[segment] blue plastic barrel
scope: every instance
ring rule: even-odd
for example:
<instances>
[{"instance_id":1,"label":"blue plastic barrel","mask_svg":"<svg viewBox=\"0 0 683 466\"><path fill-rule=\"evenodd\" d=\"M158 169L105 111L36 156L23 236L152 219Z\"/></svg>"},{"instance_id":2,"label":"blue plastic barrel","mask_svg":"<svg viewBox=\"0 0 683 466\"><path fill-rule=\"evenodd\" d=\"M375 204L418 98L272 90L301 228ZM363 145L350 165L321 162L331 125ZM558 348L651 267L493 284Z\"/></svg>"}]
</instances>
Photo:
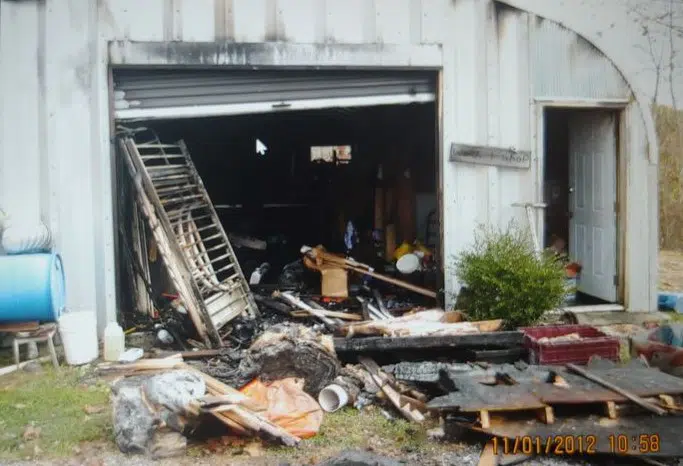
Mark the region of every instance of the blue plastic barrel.
<instances>
[{"instance_id":1,"label":"blue plastic barrel","mask_svg":"<svg viewBox=\"0 0 683 466\"><path fill-rule=\"evenodd\" d=\"M31 321L54 322L60 317L65 305L65 278L61 259L58 254L21 254L0 256L0 322L24 322Z\"/></svg>"}]
</instances>

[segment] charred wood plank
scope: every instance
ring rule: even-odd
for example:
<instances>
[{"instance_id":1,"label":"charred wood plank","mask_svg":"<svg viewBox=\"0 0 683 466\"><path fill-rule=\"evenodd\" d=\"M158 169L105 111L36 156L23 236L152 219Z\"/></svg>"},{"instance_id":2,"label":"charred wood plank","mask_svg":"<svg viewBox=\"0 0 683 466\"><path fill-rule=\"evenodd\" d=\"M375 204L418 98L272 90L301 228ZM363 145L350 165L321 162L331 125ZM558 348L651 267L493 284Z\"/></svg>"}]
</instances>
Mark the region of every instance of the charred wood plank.
<instances>
[{"instance_id":1,"label":"charred wood plank","mask_svg":"<svg viewBox=\"0 0 683 466\"><path fill-rule=\"evenodd\" d=\"M522 347L523 333L518 331L497 332L443 336L390 337L344 338L334 338L334 345L337 352L385 352L401 350L448 348L464 349L479 348L499 348Z\"/></svg>"}]
</instances>

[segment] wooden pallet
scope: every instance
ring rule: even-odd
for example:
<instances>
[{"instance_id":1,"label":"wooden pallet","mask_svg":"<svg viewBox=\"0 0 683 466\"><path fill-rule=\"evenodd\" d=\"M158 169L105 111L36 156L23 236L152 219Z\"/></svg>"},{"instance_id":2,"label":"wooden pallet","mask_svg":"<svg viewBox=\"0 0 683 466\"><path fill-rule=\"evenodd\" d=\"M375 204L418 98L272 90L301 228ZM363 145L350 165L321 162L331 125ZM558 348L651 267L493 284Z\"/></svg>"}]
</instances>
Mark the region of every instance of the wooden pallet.
<instances>
[{"instance_id":1,"label":"wooden pallet","mask_svg":"<svg viewBox=\"0 0 683 466\"><path fill-rule=\"evenodd\" d=\"M458 412L477 415L477 421L482 428L486 429L491 426L491 416L505 416L506 413L513 414L518 414L526 412L546 424L553 424L556 418L555 411L559 406L546 405L541 407L525 406L504 408L482 409L475 411L465 409ZM589 402L581 405L583 407L595 407L595 412L589 409L585 410L587 414L598 414L614 420L620 418L620 412L624 409L638 407L635 403L627 400L623 402L609 401L598 403ZM649 402L654 404L674 413L683 413L683 407L677 403L672 395L661 394L655 397L644 398Z\"/></svg>"},{"instance_id":2,"label":"wooden pallet","mask_svg":"<svg viewBox=\"0 0 683 466\"><path fill-rule=\"evenodd\" d=\"M483 429L491 425L491 414L523 412L531 412L550 425L561 407L577 406L598 408L598 412L591 412L613 419L617 418L621 408L638 406L660 414L683 411L676 403L674 395L683 395L683 380L650 368L628 368L591 369L590 375L596 380L591 380L579 375L563 372L560 377L555 373L553 383L523 380L521 373L516 375L518 380L508 374L497 373L495 378L488 375L469 375L461 374L454 378L442 370L439 380L441 386L451 393L434 399L427 405L431 409L439 411L477 414ZM605 385L612 385L612 390Z\"/></svg>"}]
</instances>

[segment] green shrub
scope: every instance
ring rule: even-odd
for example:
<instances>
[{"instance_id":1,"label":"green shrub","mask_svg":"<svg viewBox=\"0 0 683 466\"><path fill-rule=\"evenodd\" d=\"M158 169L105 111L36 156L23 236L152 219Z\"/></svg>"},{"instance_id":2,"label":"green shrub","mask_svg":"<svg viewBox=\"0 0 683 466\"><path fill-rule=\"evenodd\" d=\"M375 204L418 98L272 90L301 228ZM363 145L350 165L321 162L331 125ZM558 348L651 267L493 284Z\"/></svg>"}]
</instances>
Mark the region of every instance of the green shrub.
<instances>
[{"instance_id":1,"label":"green shrub","mask_svg":"<svg viewBox=\"0 0 683 466\"><path fill-rule=\"evenodd\" d=\"M495 230L482 228L476 233L474 245L456 260L456 272L460 281L464 285L465 310L472 320L504 319L507 327L531 325L538 321L545 311L557 308L561 303L565 294L564 266L554 253L548 251L542 252L540 259L535 253L528 232L512 224L505 230Z\"/></svg>"}]
</instances>

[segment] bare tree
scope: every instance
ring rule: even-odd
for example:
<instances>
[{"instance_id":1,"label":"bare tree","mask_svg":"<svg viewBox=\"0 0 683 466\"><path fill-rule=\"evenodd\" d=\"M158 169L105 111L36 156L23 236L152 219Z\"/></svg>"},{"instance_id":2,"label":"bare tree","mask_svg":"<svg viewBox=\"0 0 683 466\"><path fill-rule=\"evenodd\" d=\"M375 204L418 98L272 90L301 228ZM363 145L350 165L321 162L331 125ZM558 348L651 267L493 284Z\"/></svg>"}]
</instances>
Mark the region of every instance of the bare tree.
<instances>
[{"instance_id":1,"label":"bare tree","mask_svg":"<svg viewBox=\"0 0 683 466\"><path fill-rule=\"evenodd\" d=\"M659 204L660 246L664 249L683 249L683 112L677 110L678 106L676 82L682 77L683 65L679 66L677 44L683 37L683 0L632 0L630 12L641 28L645 43L641 48L648 55L651 66L649 71L654 72L654 86L652 90L652 108L656 123L660 149L659 168ZM673 108L668 108L657 104L663 100L662 90L664 85Z\"/></svg>"},{"instance_id":2,"label":"bare tree","mask_svg":"<svg viewBox=\"0 0 683 466\"><path fill-rule=\"evenodd\" d=\"M640 26L642 34L648 44L638 47L648 55L650 62L650 70L654 72L655 80L652 95L653 104L660 98L661 86L666 82L672 103L674 108L677 108L676 82L681 71L677 65L677 58L676 41L683 38L683 0L632 0L629 8L629 12Z\"/></svg>"}]
</instances>

